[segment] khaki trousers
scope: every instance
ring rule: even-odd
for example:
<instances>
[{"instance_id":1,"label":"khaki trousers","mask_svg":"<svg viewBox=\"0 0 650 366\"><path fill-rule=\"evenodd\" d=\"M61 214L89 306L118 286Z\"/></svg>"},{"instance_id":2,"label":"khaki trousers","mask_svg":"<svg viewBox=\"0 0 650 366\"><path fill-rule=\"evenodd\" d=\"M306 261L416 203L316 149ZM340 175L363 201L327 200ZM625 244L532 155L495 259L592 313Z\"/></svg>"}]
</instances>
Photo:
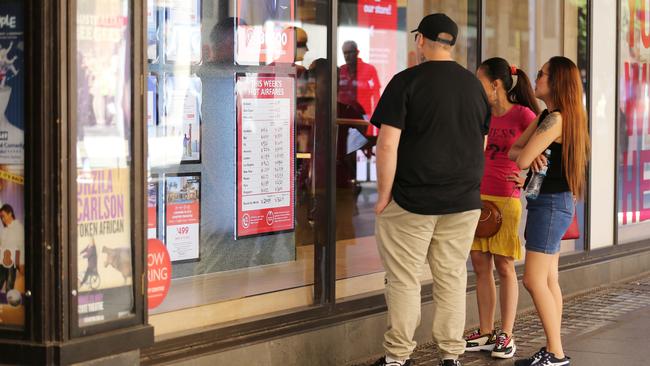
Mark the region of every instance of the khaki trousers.
<instances>
[{"instance_id":1,"label":"khaki trousers","mask_svg":"<svg viewBox=\"0 0 650 366\"><path fill-rule=\"evenodd\" d=\"M404 210L396 202L392 201L376 219L376 236L380 255L386 272L385 283L385 293L388 310L388 329L384 336L384 348L387 355L393 358L403 360L408 358L417 345L413 338L421 318L421 301L419 276L424 263L428 260L433 280L433 301L434 309L432 329L433 338L444 358L455 359L465 351L465 343L463 336L465 321L467 273L466 265L481 210L473 210L454 214L436 215L419 215Z\"/></svg>"}]
</instances>

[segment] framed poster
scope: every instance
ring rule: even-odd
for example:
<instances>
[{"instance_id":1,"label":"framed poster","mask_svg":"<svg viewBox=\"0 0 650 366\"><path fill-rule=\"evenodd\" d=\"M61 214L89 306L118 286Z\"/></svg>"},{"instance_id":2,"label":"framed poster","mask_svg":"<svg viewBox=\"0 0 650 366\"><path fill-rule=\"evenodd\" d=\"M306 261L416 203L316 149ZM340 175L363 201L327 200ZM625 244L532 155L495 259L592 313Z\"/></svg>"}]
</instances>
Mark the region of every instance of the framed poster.
<instances>
[{"instance_id":1,"label":"framed poster","mask_svg":"<svg viewBox=\"0 0 650 366\"><path fill-rule=\"evenodd\" d=\"M185 64L198 64L201 60L201 4L200 0L167 0L162 2L164 7L165 21L165 54L166 62Z\"/></svg>"},{"instance_id":2,"label":"framed poster","mask_svg":"<svg viewBox=\"0 0 650 366\"><path fill-rule=\"evenodd\" d=\"M147 223L147 239L158 238L158 200L159 196L158 192L159 190L159 180L157 176L152 175L147 183L148 187L147 206L148 218Z\"/></svg>"},{"instance_id":3,"label":"framed poster","mask_svg":"<svg viewBox=\"0 0 650 366\"><path fill-rule=\"evenodd\" d=\"M147 78L147 126L149 127L158 126L158 80L157 76L153 74L149 74Z\"/></svg>"},{"instance_id":4,"label":"framed poster","mask_svg":"<svg viewBox=\"0 0 650 366\"><path fill-rule=\"evenodd\" d=\"M189 76L181 75L165 74L165 90L164 109L165 113L164 124L164 143L160 152L167 156L166 160L174 164L200 162L201 140L201 121L202 85L201 79L194 75Z\"/></svg>"},{"instance_id":5,"label":"framed poster","mask_svg":"<svg viewBox=\"0 0 650 366\"><path fill-rule=\"evenodd\" d=\"M245 65L253 65L279 63L293 63L295 59L295 32L290 28L295 19L295 5L294 0L279 0L254 2L243 0L236 0L236 7L237 14L235 59L238 64Z\"/></svg>"},{"instance_id":6,"label":"framed poster","mask_svg":"<svg viewBox=\"0 0 650 366\"><path fill-rule=\"evenodd\" d=\"M26 275L25 230L23 224L25 219L24 202L24 106L25 45L24 34L25 25L23 1L4 1L0 5L0 214L0 329L23 330L25 323L25 311L24 300L26 287L25 282Z\"/></svg>"},{"instance_id":7,"label":"framed poster","mask_svg":"<svg viewBox=\"0 0 650 366\"><path fill-rule=\"evenodd\" d=\"M114 320L132 317L135 310L133 272L133 254L131 210L132 195L131 186L132 161L131 148L132 137L131 132L131 80L131 35L128 0L106 0L100 2L88 1L78 2L76 18L77 123L76 158L77 173L75 178L76 190L76 240L73 254L77 278L72 286L78 293L74 301L76 321L80 328Z\"/></svg>"},{"instance_id":8,"label":"framed poster","mask_svg":"<svg viewBox=\"0 0 650 366\"><path fill-rule=\"evenodd\" d=\"M158 40L159 42L158 34L159 30L158 21L158 9L155 5L155 0L147 0L147 56L149 63L155 63L158 59L159 52L158 47Z\"/></svg>"},{"instance_id":9,"label":"framed poster","mask_svg":"<svg viewBox=\"0 0 650 366\"><path fill-rule=\"evenodd\" d=\"M199 260L200 226L200 200L201 178L200 173L185 173L165 176L165 244L172 262L182 262Z\"/></svg>"},{"instance_id":10,"label":"framed poster","mask_svg":"<svg viewBox=\"0 0 650 366\"><path fill-rule=\"evenodd\" d=\"M236 75L237 111L237 186L236 238L292 230L294 229L294 178L295 162L294 141L295 81L294 77L263 76L259 74Z\"/></svg>"}]
</instances>

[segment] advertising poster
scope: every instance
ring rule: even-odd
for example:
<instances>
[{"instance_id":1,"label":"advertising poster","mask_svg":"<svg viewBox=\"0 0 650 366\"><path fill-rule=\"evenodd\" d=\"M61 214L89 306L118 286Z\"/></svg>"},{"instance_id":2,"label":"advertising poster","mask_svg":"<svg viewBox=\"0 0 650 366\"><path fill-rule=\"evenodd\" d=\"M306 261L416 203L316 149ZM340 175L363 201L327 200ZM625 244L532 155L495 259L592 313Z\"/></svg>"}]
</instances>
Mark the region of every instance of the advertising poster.
<instances>
[{"instance_id":1,"label":"advertising poster","mask_svg":"<svg viewBox=\"0 0 650 366\"><path fill-rule=\"evenodd\" d=\"M76 25L77 106L77 218L76 263L77 277L73 287L77 289L76 306L79 327L83 327L117 319L132 316L134 310L131 205L131 103L131 36L128 0L104 0L100 1L82 1L77 3Z\"/></svg>"},{"instance_id":2,"label":"advertising poster","mask_svg":"<svg viewBox=\"0 0 650 366\"><path fill-rule=\"evenodd\" d=\"M148 282L147 293L147 302L149 310L156 308L163 302L167 295L171 284L172 271L171 262L168 251L160 240L149 238L147 245L147 278Z\"/></svg>"},{"instance_id":3,"label":"advertising poster","mask_svg":"<svg viewBox=\"0 0 650 366\"><path fill-rule=\"evenodd\" d=\"M650 106L648 102L650 81L650 36L648 30L650 21L647 17L650 1L646 0L620 1L621 26L619 58L619 122L618 190L617 195L619 211L618 220L620 226L638 226L641 222L647 224L650 220Z\"/></svg>"},{"instance_id":4,"label":"advertising poster","mask_svg":"<svg viewBox=\"0 0 650 366\"><path fill-rule=\"evenodd\" d=\"M151 64L158 60L158 52L159 54L158 45L158 18L157 7L155 7L155 0L147 0L147 52L148 60Z\"/></svg>"},{"instance_id":5,"label":"advertising poster","mask_svg":"<svg viewBox=\"0 0 650 366\"><path fill-rule=\"evenodd\" d=\"M79 171L78 176L77 214L78 248L78 271L79 307L80 325L107 320L129 313L132 306L131 286L132 282L130 203L130 178L129 169L94 169L90 171Z\"/></svg>"},{"instance_id":6,"label":"advertising poster","mask_svg":"<svg viewBox=\"0 0 650 366\"><path fill-rule=\"evenodd\" d=\"M157 213L158 205L158 179L154 177L151 177L148 183L148 191L147 210L148 214L147 237L150 239L157 238L157 229L158 217Z\"/></svg>"},{"instance_id":7,"label":"advertising poster","mask_svg":"<svg viewBox=\"0 0 650 366\"><path fill-rule=\"evenodd\" d=\"M202 90L201 79L195 75L189 76L177 76L167 73L165 83L165 96L164 145L160 147L167 160L174 164L181 162L200 162L201 138L200 132L201 114Z\"/></svg>"},{"instance_id":8,"label":"advertising poster","mask_svg":"<svg viewBox=\"0 0 650 366\"><path fill-rule=\"evenodd\" d=\"M25 309L24 305L25 287L25 268L24 189L24 72L24 22L22 2L9 1L0 3L0 212L0 328L23 329L25 322Z\"/></svg>"},{"instance_id":9,"label":"advertising poster","mask_svg":"<svg viewBox=\"0 0 650 366\"><path fill-rule=\"evenodd\" d=\"M247 76L237 76L236 84L237 100L237 211L236 238L294 229L294 171L295 167L294 150L294 116L295 104L294 79L290 77L274 77L252 76L256 74L247 74Z\"/></svg>"},{"instance_id":10,"label":"advertising poster","mask_svg":"<svg viewBox=\"0 0 650 366\"><path fill-rule=\"evenodd\" d=\"M185 175L167 175L165 178L165 209L166 213L165 220L165 238L167 250L172 262L199 260L200 218L200 173L194 173Z\"/></svg>"},{"instance_id":11,"label":"advertising poster","mask_svg":"<svg viewBox=\"0 0 650 366\"><path fill-rule=\"evenodd\" d=\"M256 2L237 0L236 5L238 22L236 32L236 63L243 65L253 65L277 63L293 63L295 59L295 50L294 31L288 28L295 19L295 7L294 0L265 0Z\"/></svg>"},{"instance_id":12,"label":"advertising poster","mask_svg":"<svg viewBox=\"0 0 650 366\"><path fill-rule=\"evenodd\" d=\"M161 3L165 11L165 56L167 62L183 64L198 64L201 59L201 19L200 15L201 7L201 2L198 0L166 0Z\"/></svg>"},{"instance_id":13,"label":"advertising poster","mask_svg":"<svg viewBox=\"0 0 650 366\"><path fill-rule=\"evenodd\" d=\"M150 74L147 79L147 126L151 127L159 125L158 124L158 81L155 75Z\"/></svg>"}]
</instances>

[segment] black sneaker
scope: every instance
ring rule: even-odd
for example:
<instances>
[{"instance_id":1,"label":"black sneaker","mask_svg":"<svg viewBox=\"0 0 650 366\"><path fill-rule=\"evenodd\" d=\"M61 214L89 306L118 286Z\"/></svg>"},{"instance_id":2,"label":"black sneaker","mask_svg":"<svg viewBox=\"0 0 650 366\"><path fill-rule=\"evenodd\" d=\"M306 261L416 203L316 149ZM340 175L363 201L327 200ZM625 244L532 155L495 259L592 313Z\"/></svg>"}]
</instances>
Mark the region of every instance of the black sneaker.
<instances>
[{"instance_id":1,"label":"black sneaker","mask_svg":"<svg viewBox=\"0 0 650 366\"><path fill-rule=\"evenodd\" d=\"M386 362L385 356L384 356L371 365L374 366L413 366L412 360L411 359L407 359L402 365L398 362Z\"/></svg>"},{"instance_id":2,"label":"black sneaker","mask_svg":"<svg viewBox=\"0 0 650 366\"><path fill-rule=\"evenodd\" d=\"M570 365L570 358L566 356L562 359L557 359L553 353L546 352L544 356L536 363L534 363L534 366L566 366Z\"/></svg>"},{"instance_id":3,"label":"black sneaker","mask_svg":"<svg viewBox=\"0 0 650 366\"><path fill-rule=\"evenodd\" d=\"M491 353L492 357L504 359L508 359L513 357L516 351L516 346L514 340L512 336L508 336L505 332L500 332L496 338L496 343Z\"/></svg>"},{"instance_id":4,"label":"black sneaker","mask_svg":"<svg viewBox=\"0 0 650 366\"><path fill-rule=\"evenodd\" d=\"M540 350L530 357L531 358L517 360L515 363L515 366L528 366L535 365L547 354L546 347L542 347Z\"/></svg>"},{"instance_id":5,"label":"black sneaker","mask_svg":"<svg viewBox=\"0 0 650 366\"><path fill-rule=\"evenodd\" d=\"M460 361L456 360L447 359L445 360L441 360L438 365L441 366L461 366L461 365Z\"/></svg>"}]
</instances>

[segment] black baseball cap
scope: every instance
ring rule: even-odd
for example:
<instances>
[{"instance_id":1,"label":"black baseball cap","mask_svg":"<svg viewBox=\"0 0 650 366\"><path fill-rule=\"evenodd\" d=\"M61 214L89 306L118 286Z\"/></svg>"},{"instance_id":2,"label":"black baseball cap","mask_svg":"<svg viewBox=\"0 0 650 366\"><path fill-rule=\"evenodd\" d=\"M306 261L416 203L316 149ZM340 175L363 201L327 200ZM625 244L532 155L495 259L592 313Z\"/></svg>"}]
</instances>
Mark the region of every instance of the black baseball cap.
<instances>
[{"instance_id":1,"label":"black baseball cap","mask_svg":"<svg viewBox=\"0 0 650 366\"><path fill-rule=\"evenodd\" d=\"M454 45L458 34L458 26L454 21L445 14L441 13L434 13L436 14L431 14L424 17L419 24L417 29L411 31L411 33L418 32L427 38L439 42ZM452 41L437 38L440 33L447 33L452 35Z\"/></svg>"}]
</instances>

